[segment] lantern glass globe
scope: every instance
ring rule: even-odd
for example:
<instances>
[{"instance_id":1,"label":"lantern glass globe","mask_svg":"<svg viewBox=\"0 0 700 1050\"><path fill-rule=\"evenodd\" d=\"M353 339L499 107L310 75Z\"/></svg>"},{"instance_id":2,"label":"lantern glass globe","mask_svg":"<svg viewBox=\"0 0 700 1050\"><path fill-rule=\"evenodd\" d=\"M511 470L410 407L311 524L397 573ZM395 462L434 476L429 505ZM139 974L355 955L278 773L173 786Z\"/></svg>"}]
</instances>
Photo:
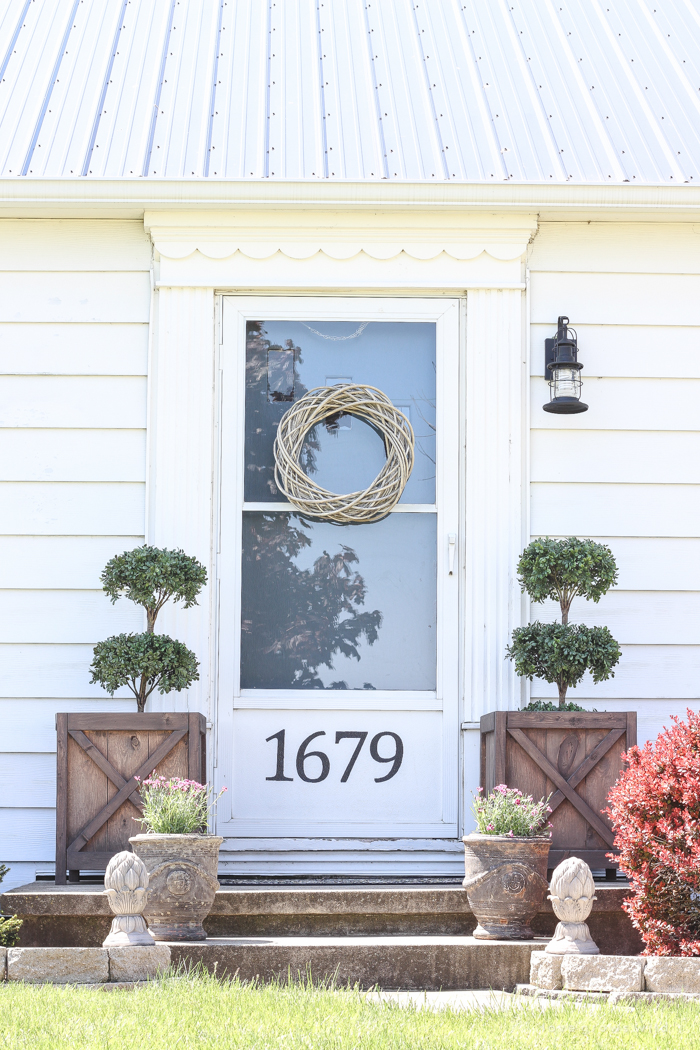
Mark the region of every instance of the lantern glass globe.
<instances>
[{"instance_id":1,"label":"lantern glass globe","mask_svg":"<svg viewBox=\"0 0 700 1050\"><path fill-rule=\"evenodd\" d=\"M580 398L582 383L580 377L579 370L574 367L559 366L552 369L552 377L550 381L550 395L552 399L563 397L567 397Z\"/></svg>"}]
</instances>

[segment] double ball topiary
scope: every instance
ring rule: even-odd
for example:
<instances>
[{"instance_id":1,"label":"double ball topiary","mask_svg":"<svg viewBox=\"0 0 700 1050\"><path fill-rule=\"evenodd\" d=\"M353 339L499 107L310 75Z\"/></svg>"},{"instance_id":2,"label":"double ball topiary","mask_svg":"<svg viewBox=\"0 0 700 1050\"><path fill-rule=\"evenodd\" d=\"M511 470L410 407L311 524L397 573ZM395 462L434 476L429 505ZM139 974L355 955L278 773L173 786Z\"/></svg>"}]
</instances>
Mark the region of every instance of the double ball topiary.
<instances>
[{"instance_id":1,"label":"double ball topiary","mask_svg":"<svg viewBox=\"0 0 700 1050\"><path fill-rule=\"evenodd\" d=\"M185 608L195 605L197 596L207 580L206 569L194 558L179 550L167 550L145 545L115 557L108 562L101 576L103 588L113 603L124 596L145 608L147 619L147 631L139 634L125 633L111 637L94 646L91 682L96 682L112 695L124 685L136 696L138 712L143 712L148 698L155 689L162 694L187 688L199 678L197 657L184 644L165 635L157 635L154 631L157 615L168 600L182 602Z\"/></svg>"},{"instance_id":2,"label":"double ball topiary","mask_svg":"<svg viewBox=\"0 0 700 1050\"><path fill-rule=\"evenodd\" d=\"M620 661L620 649L607 627L591 627L568 624L568 618L573 598L579 595L596 603L617 581L617 567L612 553L607 546L590 540L572 537L561 540L546 538L532 541L524 551L518 563L518 576L523 592L527 592L534 604L549 599L558 601L561 609L561 623L542 624L538 621L515 630L505 654L515 662L516 673L531 680L536 677L557 685L559 697L559 710L583 710L565 702L567 690L580 682L586 671L590 671L596 684L614 676L613 667ZM534 710L552 706L540 704L529 705Z\"/></svg>"}]
</instances>

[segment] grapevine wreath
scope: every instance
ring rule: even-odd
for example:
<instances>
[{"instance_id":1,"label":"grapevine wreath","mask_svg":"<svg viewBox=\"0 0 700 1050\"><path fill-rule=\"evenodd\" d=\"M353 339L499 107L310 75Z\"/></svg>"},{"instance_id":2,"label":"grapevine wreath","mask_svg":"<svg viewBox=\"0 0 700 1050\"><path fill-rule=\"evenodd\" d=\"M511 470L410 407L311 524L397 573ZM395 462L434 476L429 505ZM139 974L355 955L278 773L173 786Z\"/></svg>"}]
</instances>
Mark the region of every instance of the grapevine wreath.
<instances>
[{"instance_id":1,"label":"grapevine wreath","mask_svg":"<svg viewBox=\"0 0 700 1050\"><path fill-rule=\"evenodd\" d=\"M398 503L412 470L414 462L414 435L410 422L378 388L356 384L341 384L312 389L289 408L280 421L274 444L275 480L278 487L296 509L311 517L340 524L361 524L375 522L385 517ZM365 490L344 494L335 494L318 485L304 472L299 461L306 436L311 429L331 417L337 417L342 414L350 414L368 423L382 438L386 454L386 462L373 482Z\"/></svg>"}]
</instances>

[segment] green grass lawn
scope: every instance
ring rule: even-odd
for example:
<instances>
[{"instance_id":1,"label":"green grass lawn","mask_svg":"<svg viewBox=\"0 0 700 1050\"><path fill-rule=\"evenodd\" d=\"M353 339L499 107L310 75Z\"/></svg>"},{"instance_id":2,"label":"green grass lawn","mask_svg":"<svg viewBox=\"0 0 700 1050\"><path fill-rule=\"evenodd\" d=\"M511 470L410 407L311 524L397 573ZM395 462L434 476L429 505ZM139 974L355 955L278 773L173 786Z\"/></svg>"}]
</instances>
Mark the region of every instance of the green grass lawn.
<instances>
[{"instance_id":1,"label":"green grass lawn","mask_svg":"<svg viewBox=\"0 0 700 1050\"><path fill-rule=\"evenodd\" d=\"M486 1048L554 1050L611 1050L647 1050L697 1048L700 1043L700 1005L685 1003L581 1006L567 1003L544 1009L532 1000L505 1010L423 1010L367 1000L360 992L295 984L264 986L217 982L205 976L168 977L137 990L108 992L67 987L0 984L0 1048L53 1049L176 1050L241 1048L245 1050L312 1048L316 1050L350 1050Z\"/></svg>"}]
</instances>

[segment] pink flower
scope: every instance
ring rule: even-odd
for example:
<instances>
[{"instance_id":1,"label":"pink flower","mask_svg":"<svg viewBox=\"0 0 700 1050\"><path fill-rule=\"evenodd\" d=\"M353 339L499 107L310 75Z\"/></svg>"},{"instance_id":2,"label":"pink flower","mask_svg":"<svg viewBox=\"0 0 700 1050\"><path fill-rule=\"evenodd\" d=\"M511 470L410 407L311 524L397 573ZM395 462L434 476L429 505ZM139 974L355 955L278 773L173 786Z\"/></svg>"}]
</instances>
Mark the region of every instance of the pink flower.
<instances>
[{"instance_id":1,"label":"pink flower","mask_svg":"<svg viewBox=\"0 0 700 1050\"><path fill-rule=\"evenodd\" d=\"M494 825L492 824L488 824L486 830L489 831L493 831L494 829Z\"/></svg>"},{"instance_id":2,"label":"pink flower","mask_svg":"<svg viewBox=\"0 0 700 1050\"><path fill-rule=\"evenodd\" d=\"M511 829L508 833L509 837L514 837L514 833Z\"/></svg>"},{"instance_id":3,"label":"pink flower","mask_svg":"<svg viewBox=\"0 0 700 1050\"><path fill-rule=\"evenodd\" d=\"M515 805L520 806L521 804L521 800L520 798L516 798L515 801Z\"/></svg>"}]
</instances>

